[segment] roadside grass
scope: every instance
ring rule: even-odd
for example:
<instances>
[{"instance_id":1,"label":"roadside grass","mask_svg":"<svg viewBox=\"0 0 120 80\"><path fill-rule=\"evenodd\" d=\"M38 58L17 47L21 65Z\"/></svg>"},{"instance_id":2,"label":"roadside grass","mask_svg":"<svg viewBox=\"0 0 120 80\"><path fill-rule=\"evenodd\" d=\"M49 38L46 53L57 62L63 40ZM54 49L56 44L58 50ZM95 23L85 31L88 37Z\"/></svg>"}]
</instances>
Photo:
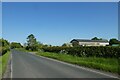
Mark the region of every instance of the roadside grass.
<instances>
[{"instance_id":1,"label":"roadside grass","mask_svg":"<svg viewBox=\"0 0 120 80\"><path fill-rule=\"evenodd\" d=\"M1 80L2 76L4 73L6 69L9 58L10 54L10 51L7 52L7 53L2 56L0 56L0 78Z\"/></svg>"},{"instance_id":2,"label":"roadside grass","mask_svg":"<svg viewBox=\"0 0 120 80\"><path fill-rule=\"evenodd\" d=\"M118 60L114 58L105 58L91 57L82 57L74 56L66 54L53 53L47 52L37 52L36 55L38 55L46 57L52 58L66 62L79 65L81 66L90 67L88 68L93 68L101 70L110 72L114 73L118 73Z\"/></svg>"},{"instance_id":3,"label":"roadside grass","mask_svg":"<svg viewBox=\"0 0 120 80\"><path fill-rule=\"evenodd\" d=\"M37 51L26 50L25 48L15 48L14 50L22 51L23 52L27 52L36 53Z\"/></svg>"},{"instance_id":4,"label":"roadside grass","mask_svg":"<svg viewBox=\"0 0 120 80\"><path fill-rule=\"evenodd\" d=\"M2 56L0 56L0 80L2 77Z\"/></svg>"},{"instance_id":5,"label":"roadside grass","mask_svg":"<svg viewBox=\"0 0 120 80\"><path fill-rule=\"evenodd\" d=\"M23 52L27 52L29 51L23 48L15 48L15 50L18 50Z\"/></svg>"}]
</instances>

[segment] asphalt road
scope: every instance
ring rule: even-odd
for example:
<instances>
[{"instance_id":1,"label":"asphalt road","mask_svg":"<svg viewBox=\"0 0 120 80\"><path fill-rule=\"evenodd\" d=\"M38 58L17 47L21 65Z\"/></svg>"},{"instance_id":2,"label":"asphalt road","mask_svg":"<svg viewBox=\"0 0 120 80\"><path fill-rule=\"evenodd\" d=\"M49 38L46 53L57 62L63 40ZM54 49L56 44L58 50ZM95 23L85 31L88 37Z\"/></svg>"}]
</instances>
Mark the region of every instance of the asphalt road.
<instances>
[{"instance_id":1,"label":"asphalt road","mask_svg":"<svg viewBox=\"0 0 120 80\"><path fill-rule=\"evenodd\" d=\"M32 54L18 51L14 50L12 50L12 54L11 71L12 69L11 76L13 78L112 78L113 76L103 73L92 70L87 70L82 68L76 67L73 65L71 65L57 61L56 61L42 57L37 56Z\"/></svg>"}]
</instances>

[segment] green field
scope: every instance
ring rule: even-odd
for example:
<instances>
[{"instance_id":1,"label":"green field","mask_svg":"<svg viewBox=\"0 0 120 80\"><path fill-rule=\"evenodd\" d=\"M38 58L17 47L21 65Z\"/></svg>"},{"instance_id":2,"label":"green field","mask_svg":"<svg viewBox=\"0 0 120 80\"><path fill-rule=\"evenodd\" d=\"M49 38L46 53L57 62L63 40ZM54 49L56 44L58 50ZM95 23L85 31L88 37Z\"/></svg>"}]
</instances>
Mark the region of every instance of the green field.
<instances>
[{"instance_id":1,"label":"green field","mask_svg":"<svg viewBox=\"0 0 120 80\"><path fill-rule=\"evenodd\" d=\"M35 53L38 55L47 57L52 58L66 62L79 65L82 66L93 68L105 71L116 73L118 73L118 60L114 58L105 58L91 57L79 57L66 54L61 54L46 52L37 52L39 53Z\"/></svg>"},{"instance_id":2,"label":"green field","mask_svg":"<svg viewBox=\"0 0 120 80\"><path fill-rule=\"evenodd\" d=\"M10 54L9 50L7 53L2 56L0 56L0 80L1 78L3 73L5 72L9 58Z\"/></svg>"}]
</instances>

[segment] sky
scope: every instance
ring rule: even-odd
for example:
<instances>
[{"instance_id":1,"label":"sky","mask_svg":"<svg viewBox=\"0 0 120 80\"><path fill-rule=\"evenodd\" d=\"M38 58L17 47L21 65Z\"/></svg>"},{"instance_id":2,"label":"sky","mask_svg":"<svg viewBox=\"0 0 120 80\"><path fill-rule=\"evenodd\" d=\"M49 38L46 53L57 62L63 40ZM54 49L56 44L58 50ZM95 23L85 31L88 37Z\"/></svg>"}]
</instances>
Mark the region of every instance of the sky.
<instances>
[{"instance_id":1,"label":"sky","mask_svg":"<svg viewBox=\"0 0 120 80\"><path fill-rule=\"evenodd\" d=\"M2 2L118 2L120 0L2 0Z\"/></svg>"},{"instance_id":2,"label":"sky","mask_svg":"<svg viewBox=\"0 0 120 80\"><path fill-rule=\"evenodd\" d=\"M11 42L16 42L25 43L26 41L27 36L31 34L34 34L38 41L39 41L45 44L58 45L62 45L63 43L67 43L71 41L73 39L90 39L94 37L97 37L105 39L118 38L118 3L114 2L3 2L2 5L2 36L5 40L6 39Z\"/></svg>"},{"instance_id":3,"label":"sky","mask_svg":"<svg viewBox=\"0 0 120 80\"><path fill-rule=\"evenodd\" d=\"M2 36L2 2L0 2L0 39Z\"/></svg>"},{"instance_id":4,"label":"sky","mask_svg":"<svg viewBox=\"0 0 120 80\"><path fill-rule=\"evenodd\" d=\"M118 22L118 39L120 42L120 21L119 19ZM120 14L120 1L118 4L118 14ZM120 20L120 15L118 15L118 17Z\"/></svg>"}]
</instances>

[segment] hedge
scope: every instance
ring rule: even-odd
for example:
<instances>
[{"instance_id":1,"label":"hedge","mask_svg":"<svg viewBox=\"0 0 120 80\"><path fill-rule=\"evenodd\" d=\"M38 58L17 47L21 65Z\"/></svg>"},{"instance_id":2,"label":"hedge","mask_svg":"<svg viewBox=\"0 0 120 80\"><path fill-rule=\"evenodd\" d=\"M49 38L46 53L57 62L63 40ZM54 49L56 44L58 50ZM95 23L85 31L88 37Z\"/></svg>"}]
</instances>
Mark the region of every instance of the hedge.
<instances>
[{"instance_id":1,"label":"hedge","mask_svg":"<svg viewBox=\"0 0 120 80\"><path fill-rule=\"evenodd\" d=\"M9 47L0 47L0 56L3 55L8 51L9 51Z\"/></svg>"},{"instance_id":2,"label":"hedge","mask_svg":"<svg viewBox=\"0 0 120 80\"><path fill-rule=\"evenodd\" d=\"M105 46L87 46L81 47L83 46L79 47L43 47L42 49L46 52L52 52L59 53L64 50L66 53L74 56L79 56L82 57L80 56L89 57L101 57L108 58L106 57L112 58L116 58L120 57L120 47Z\"/></svg>"}]
</instances>

